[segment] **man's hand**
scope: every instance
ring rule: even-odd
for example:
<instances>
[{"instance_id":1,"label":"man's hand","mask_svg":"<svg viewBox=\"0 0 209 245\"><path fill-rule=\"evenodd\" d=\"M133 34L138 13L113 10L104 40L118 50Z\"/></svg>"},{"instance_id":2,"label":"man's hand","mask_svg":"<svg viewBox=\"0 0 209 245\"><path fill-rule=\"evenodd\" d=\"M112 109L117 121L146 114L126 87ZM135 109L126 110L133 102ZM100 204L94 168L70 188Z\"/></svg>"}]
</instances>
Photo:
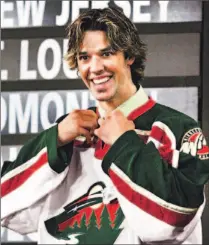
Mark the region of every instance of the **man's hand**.
<instances>
[{"instance_id":1,"label":"man's hand","mask_svg":"<svg viewBox=\"0 0 209 245\"><path fill-rule=\"evenodd\" d=\"M61 146L66 144L74 140L76 137L81 135L86 137L87 142L90 143L91 141L91 137L93 134L95 128L97 128L98 124L97 122L98 118L97 114L94 111L90 110L75 110L70 113L69 113L67 117L61 121L58 125L58 146Z\"/></svg>"},{"instance_id":2,"label":"man's hand","mask_svg":"<svg viewBox=\"0 0 209 245\"><path fill-rule=\"evenodd\" d=\"M127 131L136 129L134 123L126 118L121 111L117 110L115 110L104 119L100 118L98 121L98 123L100 126L101 127L95 130L94 129L94 134L104 141L107 144L111 145L123 134Z\"/></svg>"}]
</instances>

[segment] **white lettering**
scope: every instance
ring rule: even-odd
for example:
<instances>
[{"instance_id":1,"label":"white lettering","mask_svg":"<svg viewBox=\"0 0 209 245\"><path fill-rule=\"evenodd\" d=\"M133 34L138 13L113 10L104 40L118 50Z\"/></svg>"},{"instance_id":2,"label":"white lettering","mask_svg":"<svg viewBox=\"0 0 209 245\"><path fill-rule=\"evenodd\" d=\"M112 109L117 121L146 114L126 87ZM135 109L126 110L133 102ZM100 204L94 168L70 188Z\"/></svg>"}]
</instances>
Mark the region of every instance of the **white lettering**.
<instances>
[{"instance_id":1,"label":"white lettering","mask_svg":"<svg viewBox=\"0 0 209 245\"><path fill-rule=\"evenodd\" d=\"M96 9L109 7L108 6L109 1L92 1L92 9Z\"/></svg>"},{"instance_id":2,"label":"white lettering","mask_svg":"<svg viewBox=\"0 0 209 245\"><path fill-rule=\"evenodd\" d=\"M8 78L8 70L1 70L1 80L7 80ZM1 51L4 50L4 43L5 45L4 41L1 41Z\"/></svg>"},{"instance_id":3,"label":"white lettering","mask_svg":"<svg viewBox=\"0 0 209 245\"><path fill-rule=\"evenodd\" d=\"M129 1L115 1L116 5L117 5L122 8L125 15L129 18L130 18L131 14L131 5Z\"/></svg>"},{"instance_id":4,"label":"white lettering","mask_svg":"<svg viewBox=\"0 0 209 245\"><path fill-rule=\"evenodd\" d=\"M37 77L37 72L34 70L28 70L29 52L29 41L27 40L23 40L21 41L20 56L20 79L36 79Z\"/></svg>"},{"instance_id":5,"label":"white lettering","mask_svg":"<svg viewBox=\"0 0 209 245\"><path fill-rule=\"evenodd\" d=\"M96 101L92 94L87 90L86 91L82 91L81 96L81 108L84 109L85 109L91 106L95 106L96 102ZM94 101L92 102L94 103L90 103L90 100Z\"/></svg>"},{"instance_id":6,"label":"white lettering","mask_svg":"<svg viewBox=\"0 0 209 245\"><path fill-rule=\"evenodd\" d=\"M141 7L144 6L148 6L150 5L150 1L133 1L133 22L139 23L140 22L150 22L151 18L151 17L150 13L142 13L138 10L140 9L141 11Z\"/></svg>"},{"instance_id":7,"label":"white lettering","mask_svg":"<svg viewBox=\"0 0 209 245\"><path fill-rule=\"evenodd\" d=\"M50 127L53 123L50 123L48 116L49 108L50 103L53 102L55 103L56 115L55 119L57 119L64 114L64 107L62 97L56 92L49 92L43 99L41 104L41 108L40 112L41 118L40 118L43 129L46 129Z\"/></svg>"},{"instance_id":8,"label":"white lettering","mask_svg":"<svg viewBox=\"0 0 209 245\"><path fill-rule=\"evenodd\" d=\"M51 79L55 77L56 77L60 70L61 64L61 51L60 46L56 40L52 39L45 39L41 44L38 51L38 62L37 60L38 68L40 75L45 79ZM53 63L51 69L48 70L46 66L46 56L48 49L50 49L52 50L53 58Z\"/></svg>"},{"instance_id":9,"label":"white lettering","mask_svg":"<svg viewBox=\"0 0 209 245\"><path fill-rule=\"evenodd\" d=\"M6 19L5 15L5 12L13 11L14 9L14 2L9 2L1 1L1 28L9 28L14 26L14 19L12 18L7 17Z\"/></svg>"},{"instance_id":10,"label":"white lettering","mask_svg":"<svg viewBox=\"0 0 209 245\"><path fill-rule=\"evenodd\" d=\"M80 108L85 109L89 107L89 92L87 91L83 91L82 94L81 103L82 101L81 106L82 107Z\"/></svg>"},{"instance_id":11,"label":"white lettering","mask_svg":"<svg viewBox=\"0 0 209 245\"><path fill-rule=\"evenodd\" d=\"M1 97L1 131L3 130L6 124L7 120L7 106L5 101L3 97Z\"/></svg>"},{"instance_id":12,"label":"white lettering","mask_svg":"<svg viewBox=\"0 0 209 245\"><path fill-rule=\"evenodd\" d=\"M85 90L87 91L82 91L81 98L81 108L84 109L85 109L91 106L95 106L96 105L96 101L92 94L88 91L90 90ZM93 101L93 103L89 102L92 101Z\"/></svg>"},{"instance_id":13,"label":"white lettering","mask_svg":"<svg viewBox=\"0 0 209 245\"><path fill-rule=\"evenodd\" d=\"M160 9L160 20L163 22L167 21L167 15L168 5L169 1L159 1Z\"/></svg>"},{"instance_id":14,"label":"white lettering","mask_svg":"<svg viewBox=\"0 0 209 245\"><path fill-rule=\"evenodd\" d=\"M122 8L123 10L125 15L129 18L131 14L131 6L129 1L114 1L116 5ZM92 1L92 9L103 8L109 7L108 6L109 1Z\"/></svg>"},{"instance_id":15,"label":"white lettering","mask_svg":"<svg viewBox=\"0 0 209 245\"><path fill-rule=\"evenodd\" d=\"M41 26L43 22L44 13L45 9L45 1L16 1L17 7L17 13L19 24L20 27L24 27L29 26L29 22L31 10L32 12L32 26Z\"/></svg>"},{"instance_id":16,"label":"white lettering","mask_svg":"<svg viewBox=\"0 0 209 245\"><path fill-rule=\"evenodd\" d=\"M79 104L78 99L75 92L67 92L66 99L66 113L68 113L75 109L79 109L81 108Z\"/></svg>"},{"instance_id":17,"label":"white lettering","mask_svg":"<svg viewBox=\"0 0 209 245\"><path fill-rule=\"evenodd\" d=\"M88 8L89 6L89 1L72 1L72 10L74 11L71 11L72 17L71 15L71 20L73 21L78 17L80 13L80 9Z\"/></svg>"},{"instance_id":18,"label":"white lettering","mask_svg":"<svg viewBox=\"0 0 209 245\"><path fill-rule=\"evenodd\" d=\"M68 113L75 109L85 109L89 107L97 104L94 98L90 92L86 89L87 90L76 90L60 92L48 92L44 93L42 92L16 93L12 93L8 95L8 100L2 97L1 100L2 109L1 112L1 129L5 131L5 133L11 134L18 133L37 133L43 129L49 128L54 122L57 119L65 113Z\"/></svg>"},{"instance_id":19,"label":"white lettering","mask_svg":"<svg viewBox=\"0 0 209 245\"><path fill-rule=\"evenodd\" d=\"M70 5L70 1L61 1L61 14L56 16L56 25L60 26L65 25L68 21L69 17Z\"/></svg>"},{"instance_id":20,"label":"white lettering","mask_svg":"<svg viewBox=\"0 0 209 245\"><path fill-rule=\"evenodd\" d=\"M92 94L92 93L89 92L89 100L92 101L93 101L93 105L97 107L99 106L99 103L98 102Z\"/></svg>"},{"instance_id":21,"label":"white lettering","mask_svg":"<svg viewBox=\"0 0 209 245\"><path fill-rule=\"evenodd\" d=\"M23 111L20 94L14 93L10 94L9 101L9 133L16 133L16 120L19 127L19 132L22 133L26 133L28 128L30 118L31 116L31 127L30 132L33 133L37 133L38 129L38 125L37 121L38 115L38 94L36 93L31 93L28 95L25 107L25 111L23 113Z\"/></svg>"}]
</instances>

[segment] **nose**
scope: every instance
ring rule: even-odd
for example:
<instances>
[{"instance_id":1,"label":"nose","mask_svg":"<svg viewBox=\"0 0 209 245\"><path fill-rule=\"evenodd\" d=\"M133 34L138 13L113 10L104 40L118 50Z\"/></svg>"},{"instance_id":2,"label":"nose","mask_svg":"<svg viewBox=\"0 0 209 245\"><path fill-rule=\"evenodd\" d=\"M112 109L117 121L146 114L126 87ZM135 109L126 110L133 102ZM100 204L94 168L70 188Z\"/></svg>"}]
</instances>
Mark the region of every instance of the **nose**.
<instances>
[{"instance_id":1,"label":"nose","mask_svg":"<svg viewBox=\"0 0 209 245\"><path fill-rule=\"evenodd\" d=\"M90 72L98 74L99 73L104 70L104 65L102 59L99 57L94 57L96 56L92 57L90 64Z\"/></svg>"}]
</instances>

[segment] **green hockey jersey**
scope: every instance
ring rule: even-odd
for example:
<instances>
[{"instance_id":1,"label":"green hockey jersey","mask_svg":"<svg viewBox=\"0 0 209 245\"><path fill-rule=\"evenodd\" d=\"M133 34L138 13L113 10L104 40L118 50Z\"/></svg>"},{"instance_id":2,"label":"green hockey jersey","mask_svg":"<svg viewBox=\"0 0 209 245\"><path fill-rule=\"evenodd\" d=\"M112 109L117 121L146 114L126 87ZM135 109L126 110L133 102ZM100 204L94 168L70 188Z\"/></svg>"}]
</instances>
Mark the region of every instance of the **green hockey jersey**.
<instances>
[{"instance_id":1,"label":"green hockey jersey","mask_svg":"<svg viewBox=\"0 0 209 245\"><path fill-rule=\"evenodd\" d=\"M205 205L204 186L209 177L209 149L198 123L186 115L175 110L157 103L147 96L141 86L138 92L117 108L123 112L125 116L135 124L135 130L126 131L112 146L106 144L99 139L95 137L91 144L87 144L84 139L78 138L64 146L57 148L57 125L64 117L60 118L54 126L42 132L23 146L14 162L5 162L2 171L2 183L1 187L2 199L2 225L22 234L38 232L38 243L43 244L166 244L201 244L202 240L201 223L201 216ZM100 108L90 108L96 111L100 116L105 117L104 111Z\"/></svg>"}]
</instances>

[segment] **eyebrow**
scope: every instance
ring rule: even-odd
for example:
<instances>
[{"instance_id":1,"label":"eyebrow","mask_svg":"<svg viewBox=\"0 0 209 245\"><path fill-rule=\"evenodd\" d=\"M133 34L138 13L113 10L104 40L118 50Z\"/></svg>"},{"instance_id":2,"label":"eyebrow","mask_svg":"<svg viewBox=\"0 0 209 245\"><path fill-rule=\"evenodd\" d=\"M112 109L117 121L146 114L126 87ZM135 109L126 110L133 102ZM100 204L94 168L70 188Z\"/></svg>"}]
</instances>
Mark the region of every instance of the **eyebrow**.
<instances>
[{"instance_id":1,"label":"eyebrow","mask_svg":"<svg viewBox=\"0 0 209 245\"><path fill-rule=\"evenodd\" d=\"M103 49L99 50L99 53L103 53L109 51L113 51L112 47L110 46L107 47ZM79 52L78 56L79 55L85 55L89 54L85 51L83 52Z\"/></svg>"}]
</instances>

